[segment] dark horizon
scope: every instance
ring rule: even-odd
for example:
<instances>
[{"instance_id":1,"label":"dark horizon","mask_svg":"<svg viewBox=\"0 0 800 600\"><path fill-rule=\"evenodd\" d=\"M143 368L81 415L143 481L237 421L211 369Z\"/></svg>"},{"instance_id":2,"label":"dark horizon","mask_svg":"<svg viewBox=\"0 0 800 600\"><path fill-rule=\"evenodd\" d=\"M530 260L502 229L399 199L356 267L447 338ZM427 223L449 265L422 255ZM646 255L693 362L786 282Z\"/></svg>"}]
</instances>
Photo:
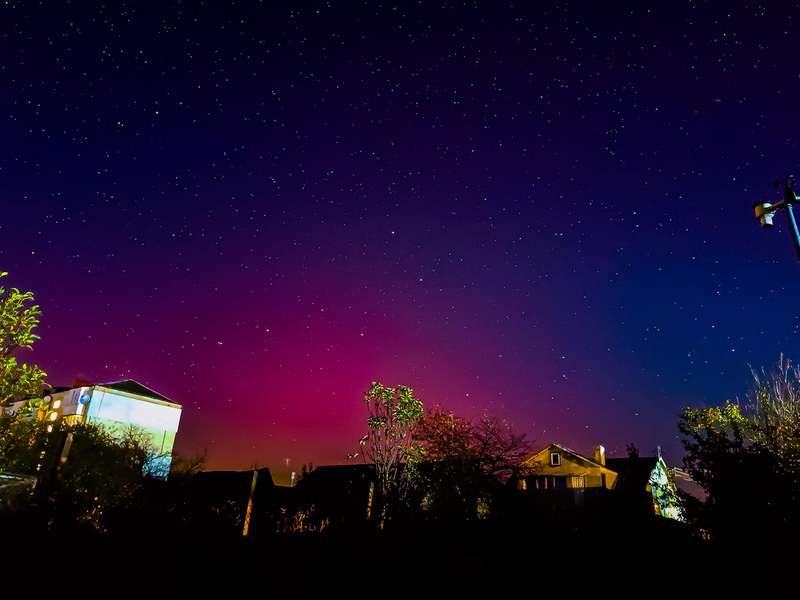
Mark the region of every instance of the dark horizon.
<instances>
[{"instance_id":1,"label":"dark horizon","mask_svg":"<svg viewBox=\"0 0 800 600\"><path fill-rule=\"evenodd\" d=\"M411 386L428 407L439 405L470 417L486 411L508 420L540 446L556 441L586 454L596 442L618 457L632 441L646 456L662 445L669 465L678 464L682 452L675 421L683 406L713 404L745 395L750 367L771 366L780 353L797 359L796 262L782 216L773 231L761 231L751 211L755 200L778 197L770 184L798 167L798 6L654 4L520 6L404 3L334 7L319 2L294 8L270 3L46 6L12 1L0 8L2 94L0 176L4 206L0 268L10 272L9 284L33 291L44 312L40 339L31 355L48 373L51 384L133 378L185 406L175 448L184 455L208 449L210 468L270 467L278 479L303 463L344 463L367 426L361 396L372 380Z\"/></svg>"}]
</instances>

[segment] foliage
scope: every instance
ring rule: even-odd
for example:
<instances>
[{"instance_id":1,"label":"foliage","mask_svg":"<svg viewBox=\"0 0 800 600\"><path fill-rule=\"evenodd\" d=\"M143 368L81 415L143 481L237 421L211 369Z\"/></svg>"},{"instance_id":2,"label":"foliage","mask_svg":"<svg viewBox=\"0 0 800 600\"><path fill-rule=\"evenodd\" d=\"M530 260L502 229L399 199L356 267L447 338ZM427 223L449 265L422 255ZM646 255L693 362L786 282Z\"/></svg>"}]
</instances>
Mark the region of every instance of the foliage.
<instances>
[{"instance_id":1,"label":"foliage","mask_svg":"<svg viewBox=\"0 0 800 600\"><path fill-rule=\"evenodd\" d=\"M75 523L89 525L96 529L105 530L116 515L139 504L147 478L154 465L158 465L163 458L152 449L144 432L133 427L112 434L107 428L93 424L59 425L50 433L43 422L24 418L19 414L0 416L0 470L26 475L38 475L36 506L53 524L60 525ZM59 461L66 443L69 449L66 462Z\"/></svg>"},{"instance_id":2,"label":"foliage","mask_svg":"<svg viewBox=\"0 0 800 600\"><path fill-rule=\"evenodd\" d=\"M5 288L0 285L0 407L17 397L37 394L47 374L37 366L18 362L16 355L19 350L31 349L33 344L40 337L33 332L38 327L41 311L38 305L33 304L34 297L32 292L22 292L16 288ZM0 272L0 279L7 276L8 272Z\"/></svg>"},{"instance_id":3,"label":"foliage","mask_svg":"<svg viewBox=\"0 0 800 600\"><path fill-rule=\"evenodd\" d=\"M173 480L191 479L195 475L205 470L207 459L207 450L202 453L186 456L177 453L173 453L169 477Z\"/></svg>"},{"instance_id":4,"label":"foliage","mask_svg":"<svg viewBox=\"0 0 800 600\"><path fill-rule=\"evenodd\" d=\"M728 401L723 406L697 409L693 408L686 408L681 415L678 426L679 431L684 437L684 447L686 451L684 465L692 476L710 494L714 493L717 471L708 467L726 457L735 456L744 452L745 442L743 429L745 421L739 406Z\"/></svg>"},{"instance_id":5,"label":"foliage","mask_svg":"<svg viewBox=\"0 0 800 600\"><path fill-rule=\"evenodd\" d=\"M0 472L32 475L37 472L37 466L41 460L41 453L46 450L48 441L45 422L25 418L22 412L0 413Z\"/></svg>"},{"instance_id":6,"label":"foliage","mask_svg":"<svg viewBox=\"0 0 800 600\"><path fill-rule=\"evenodd\" d=\"M488 501L496 492L500 484L512 474L528 453L530 448L525 436L514 432L508 424L486 414L473 421L439 410L434 410L422 419L415 430L415 438L423 446L425 459L423 485L426 489L425 500L426 507L434 514L460 515L469 519L488 514Z\"/></svg>"},{"instance_id":7,"label":"foliage","mask_svg":"<svg viewBox=\"0 0 800 600\"><path fill-rule=\"evenodd\" d=\"M684 409L678 427L683 436L686 453L684 464L689 473L708 492L708 499L700 512L688 516L716 539L743 539L749 537L787 538L795 533L800 524L800 396L800 371L782 356L772 371L753 372L753 385L742 405L730 401L718 407Z\"/></svg>"},{"instance_id":8,"label":"foliage","mask_svg":"<svg viewBox=\"0 0 800 600\"><path fill-rule=\"evenodd\" d=\"M776 458L782 472L800 484L800 370L781 354L775 369L768 373L763 370L759 372L753 371L754 387L748 398L748 407L750 418L750 425L747 429L748 437L758 446Z\"/></svg>"},{"instance_id":9,"label":"foliage","mask_svg":"<svg viewBox=\"0 0 800 600\"><path fill-rule=\"evenodd\" d=\"M653 501L659 515L680 520L684 520L683 509L681 502L681 498L669 472L667 470L663 462L659 460L651 473L648 481Z\"/></svg>"},{"instance_id":10,"label":"foliage","mask_svg":"<svg viewBox=\"0 0 800 600\"><path fill-rule=\"evenodd\" d=\"M626 450L629 458L639 458L639 451L635 444L632 442L627 444L626 445Z\"/></svg>"},{"instance_id":11,"label":"foliage","mask_svg":"<svg viewBox=\"0 0 800 600\"><path fill-rule=\"evenodd\" d=\"M82 424L62 428L59 433L73 437L68 459L64 464L58 466L57 479L49 499L62 519L72 518L81 523L87 523L99 529L104 528L114 513L136 506L144 485L145 476L149 474L152 465L158 462L156 454L149 445L147 435L140 430L130 428L123 431L121 436L113 435L106 427L90 424Z\"/></svg>"},{"instance_id":12,"label":"foliage","mask_svg":"<svg viewBox=\"0 0 800 600\"><path fill-rule=\"evenodd\" d=\"M363 400L368 410L368 432L359 440L364 449L364 458L366 462L374 464L380 502L379 523L383 526L387 516L387 508L392 501L402 501L408 488L408 484L416 474L416 466L421 458L419 445L414 441L412 433L415 426L424 413L423 402L415 397L411 388L401 385L390 387L374 381L364 396Z\"/></svg>"}]
</instances>

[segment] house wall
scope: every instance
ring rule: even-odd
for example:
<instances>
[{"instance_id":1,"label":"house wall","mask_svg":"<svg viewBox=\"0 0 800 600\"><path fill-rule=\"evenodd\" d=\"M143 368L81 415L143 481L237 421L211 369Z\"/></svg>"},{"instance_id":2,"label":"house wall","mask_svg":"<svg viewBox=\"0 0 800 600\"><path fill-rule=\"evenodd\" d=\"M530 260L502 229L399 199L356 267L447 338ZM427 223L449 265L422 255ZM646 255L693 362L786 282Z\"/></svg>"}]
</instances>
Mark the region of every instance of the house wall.
<instances>
[{"instance_id":1,"label":"house wall","mask_svg":"<svg viewBox=\"0 0 800 600\"><path fill-rule=\"evenodd\" d=\"M651 493L653 500L653 505L654 513L664 517L682 521L684 520L684 515L677 496L677 488L664 461L660 457L650 475L647 486L647 491Z\"/></svg>"},{"instance_id":2,"label":"house wall","mask_svg":"<svg viewBox=\"0 0 800 600\"><path fill-rule=\"evenodd\" d=\"M98 386L92 390L86 413L86 421L90 423L98 423L118 432L132 425L144 431L155 450L164 456L165 467L168 471L171 455L181 415L181 406L127 394Z\"/></svg>"},{"instance_id":3,"label":"house wall","mask_svg":"<svg viewBox=\"0 0 800 600\"><path fill-rule=\"evenodd\" d=\"M567 487L572 487L572 477L585 476L585 487L604 487L608 489L613 489L617 479L617 474L610 470L555 446L550 446L525 461L521 464L529 476L546 476L567 477ZM555 466L550 464L550 452L558 452L561 456L561 465Z\"/></svg>"},{"instance_id":4,"label":"house wall","mask_svg":"<svg viewBox=\"0 0 800 600\"><path fill-rule=\"evenodd\" d=\"M86 387L81 387L51 394L52 400L50 406L54 405L56 400L61 400L61 404L57 410L61 417L82 417L85 413L85 409L91 397L91 392L92 388Z\"/></svg>"},{"instance_id":5,"label":"house wall","mask_svg":"<svg viewBox=\"0 0 800 600\"><path fill-rule=\"evenodd\" d=\"M150 466L152 474L167 476L171 462L171 456L179 424L182 409L180 405L160 400L103 387L99 386L80 387L50 394L51 402L29 417L47 421L54 424L61 420L69 424L85 422L103 425L114 435L122 433L127 428L132 426L143 431L152 447L161 456ZM7 407L0 407L0 412L10 413L22 408L24 401L19 401Z\"/></svg>"}]
</instances>

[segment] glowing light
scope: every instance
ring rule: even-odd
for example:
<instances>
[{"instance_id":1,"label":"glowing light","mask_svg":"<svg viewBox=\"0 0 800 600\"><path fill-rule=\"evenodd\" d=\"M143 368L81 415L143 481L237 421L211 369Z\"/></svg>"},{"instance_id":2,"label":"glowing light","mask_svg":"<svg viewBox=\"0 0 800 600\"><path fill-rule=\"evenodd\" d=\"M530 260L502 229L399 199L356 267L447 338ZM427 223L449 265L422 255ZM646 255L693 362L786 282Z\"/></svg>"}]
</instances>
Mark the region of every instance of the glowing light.
<instances>
[{"instance_id":1,"label":"glowing light","mask_svg":"<svg viewBox=\"0 0 800 600\"><path fill-rule=\"evenodd\" d=\"M53 410L54 409L58 409L61 405L61 400L59 399L60 400L55 400L52 405Z\"/></svg>"},{"instance_id":2,"label":"glowing light","mask_svg":"<svg viewBox=\"0 0 800 600\"><path fill-rule=\"evenodd\" d=\"M53 425L48 425L46 429L48 433L51 433L53 430Z\"/></svg>"},{"instance_id":3,"label":"glowing light","mask_svg":"<svg viewBox=\"0 0 800 600\"><path fill-rule=\"evenodd\" d=\"M55 421L58 417L58 413L54 412L52 412L51 414L50 412L49 419L51 421Z\"/></svg>"}]
</instances>

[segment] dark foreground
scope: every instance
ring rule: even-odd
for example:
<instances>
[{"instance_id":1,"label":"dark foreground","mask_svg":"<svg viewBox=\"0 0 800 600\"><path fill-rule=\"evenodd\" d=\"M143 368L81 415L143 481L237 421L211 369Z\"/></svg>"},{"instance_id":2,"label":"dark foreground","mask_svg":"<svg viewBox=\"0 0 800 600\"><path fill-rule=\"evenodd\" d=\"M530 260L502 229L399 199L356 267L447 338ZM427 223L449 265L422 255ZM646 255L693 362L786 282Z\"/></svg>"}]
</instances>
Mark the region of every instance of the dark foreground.
<instances>
[{"instance_id":1,"label":"dark foreground","mask_svg":"<svg viewBox=\"0 0 800 600\"><path fill-rule=\"evenodd\" d=\"M84 593L93 597L122 592L126 594L157 593L161 598L191 590L227 590L226 596L244 593L268 598L279 592L299 597L316 596L321 592L330 597L430 596L456 593L472 598L482 590L492 590L491 598L505 590L534 597L545 590L559 590L567 596L619 594L721 589L738 580L780 585L773 568L759 565L751 548L722 548L696 538L683 525L654 517L624 526L589 522L513 524L509 522L397 525L380 532L368 527L330 529L322 533L270 535L251 538L192 530L142 528L113 536L82 530L45 532L16 519L2 522L8 559L22 560L12 571L30 581L24 573L29 566L35 573L52 573L64 582L73 577L93 583Z\"/></svg>"}]
</instances>

